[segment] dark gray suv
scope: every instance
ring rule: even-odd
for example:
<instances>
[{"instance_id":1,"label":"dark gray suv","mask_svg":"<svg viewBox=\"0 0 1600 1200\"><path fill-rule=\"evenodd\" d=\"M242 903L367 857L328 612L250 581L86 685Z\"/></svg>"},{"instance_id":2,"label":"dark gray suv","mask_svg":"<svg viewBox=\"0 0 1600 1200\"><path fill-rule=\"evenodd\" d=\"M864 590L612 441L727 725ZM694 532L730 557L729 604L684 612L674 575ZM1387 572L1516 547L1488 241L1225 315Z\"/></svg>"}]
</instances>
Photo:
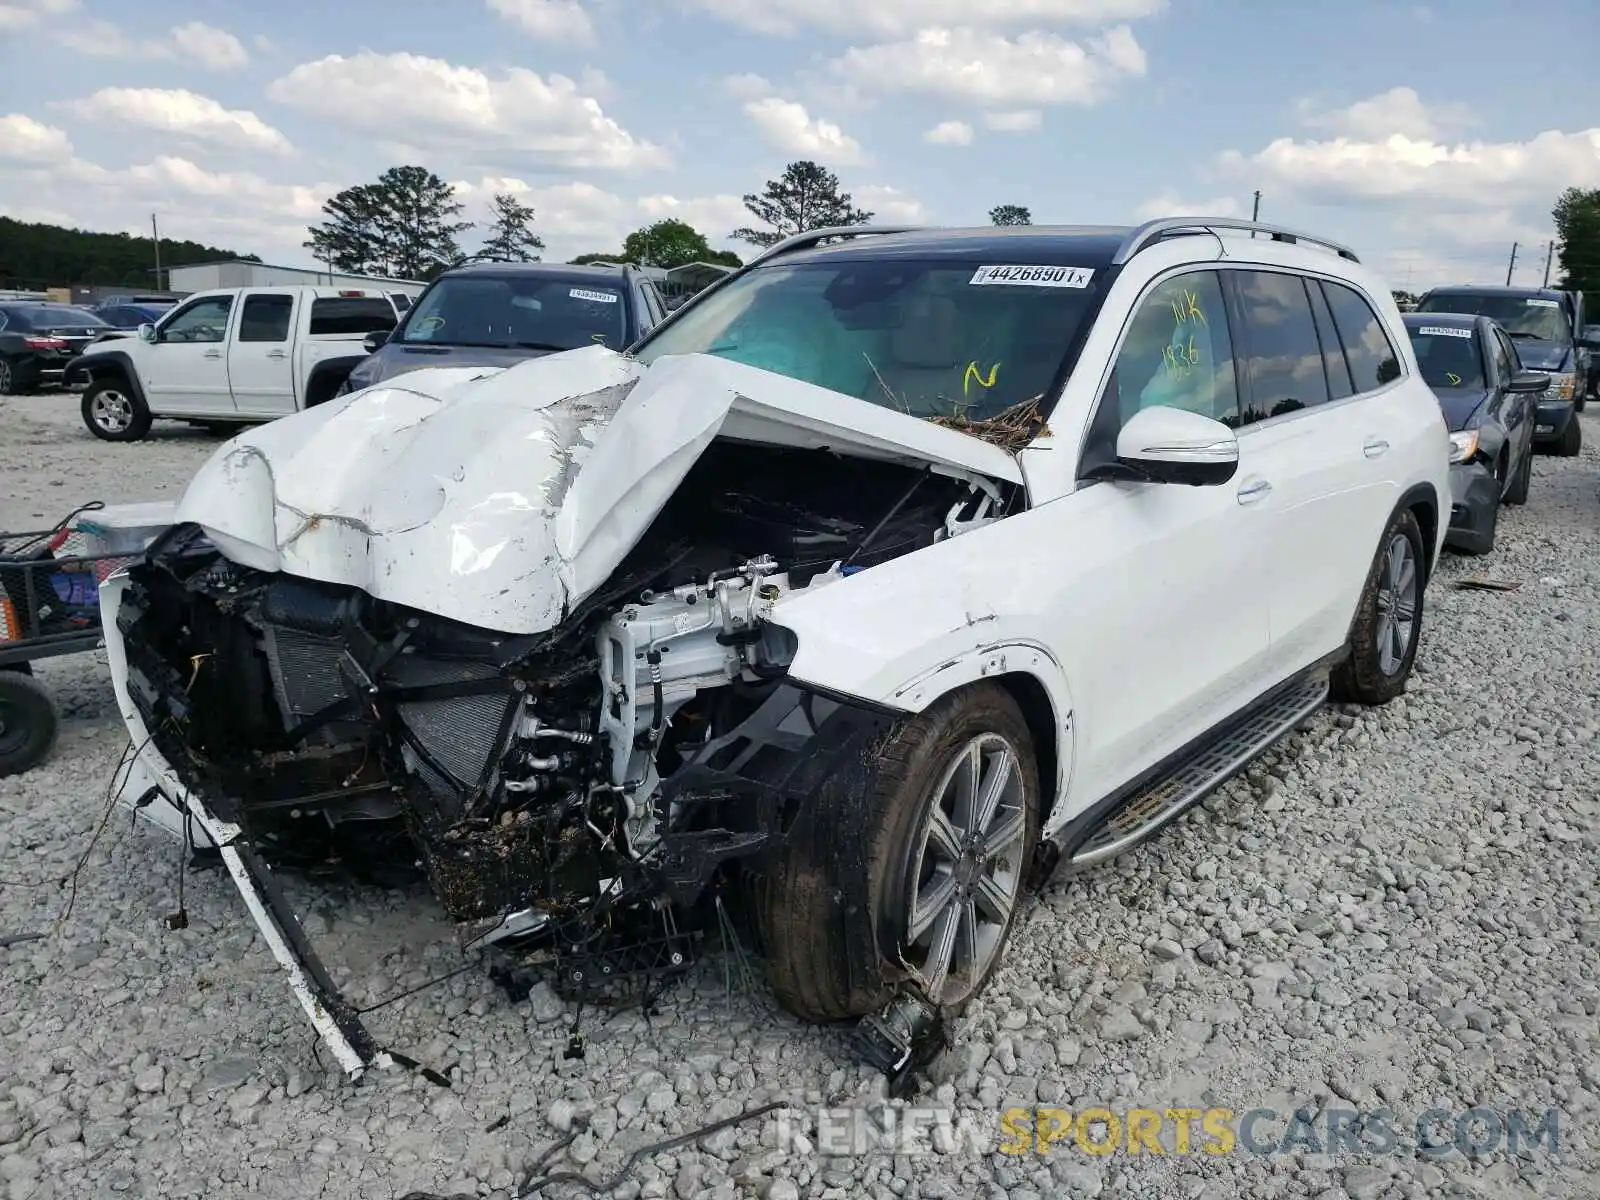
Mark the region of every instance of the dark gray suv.
<instances>
[{"instance_id":1,"label":"dark gray suv","mask_svg":"<svg viewBox=\"0 0 1600 1200\"><path fill-rule=\"evenodd\" d=\"M359 390L406 371L436 366L506 366L530 358L598 343L619 350L633 344L665 316L665 305L650 280L633 266L484 262L451 269L432 282L390 334L371 334L365 345L372 355L355 367L344 390Z\"/></svg>"}]
</instances>

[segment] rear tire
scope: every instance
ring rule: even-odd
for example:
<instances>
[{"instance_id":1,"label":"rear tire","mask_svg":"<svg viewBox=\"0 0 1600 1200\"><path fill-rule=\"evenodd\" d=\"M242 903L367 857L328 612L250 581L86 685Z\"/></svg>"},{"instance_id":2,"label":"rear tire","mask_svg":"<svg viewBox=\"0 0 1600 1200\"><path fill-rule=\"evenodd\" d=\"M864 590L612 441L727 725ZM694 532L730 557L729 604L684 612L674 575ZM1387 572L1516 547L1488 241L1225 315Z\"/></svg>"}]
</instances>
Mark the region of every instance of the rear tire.
<instances>
[{"instance_id":1,"label":"rear tire","mask_svg":"<svg viewBox=\"0 0 1600 1200\"><path fill-rule=\"evenodd\" d=\"M143 439L148 434L153 419L145 403L120 378L94 381L85 392L81 404L81 415L90 432L103 440L115 442L129 442Z\"/></svg>"},{"instance_id":2,"label":"rear tire","mask_svg":"<svg viewBox=\"0 0 1600 1200\"><path fill-rule=\"evenodd\" d=\"M802 1019L823 1022L863 1016L881 1009L906 981L946 1012L956 1012L981 990L1001 959L1018 911L1039 822L1039 782L1029 727L1008 692L995 684L980 684L945 697L923 713L897 724L836 786L825 786L813 797L811 813L794 828L790 843L758 886L758 922L774 993L785 1008ZM977 806L972 799L990 789L997 796L992 806ZM939 970L939 948L948 946L948 968ZM923 929L907 929L914 914Z\"/></svg>"},{"instance_id":3,"label":"rear tire","mask_svg":"<svg viewBox=\"0 0 1600 1200\"><path fill-rule=\"evenodd\" d=\"M23 369L10 359L0 358L0 395L25 395L32 390L31 381L27 379Z\"/></svg>"},{"instance_id":4,"label":"rear tire","mask_svg":"<svg viewBox=\"0 0 1600 1200\"><path fill-rule=\"evenodd\" d=\"M1333 671L1330 682L1332 699L1379 707L1403 693L1414 664L1422 626L1426 553L1419 524L1413 512L1403 509L1394 514L1385 530L1360 598L1351 631L1350 657Z\"/></svg>"},{"instance_id":5,"label":"rear tire","mask_svg":"<svg viewBox=\"0 0 1600 1200\"><path fill-rule=\"evenodd\" d=\"M41 763L54 747L59 731L59 720L53 703L42 685L28 674L10 670L0 671L0 778L22 773Z\"/></svg>"},{"instance_id":6,"label":"rear tire","mask_svg":"<svg viewBox=\"0 0 1600 1200\"><path fill-rule=\"evenodd\" d=\"M1555 449L1555 455L1563 457L1569 457L1576 456L1580 453L1582 444L1582 428L1579 420L1575 414L1567 425Z\"/></svg>"}]
</instances>

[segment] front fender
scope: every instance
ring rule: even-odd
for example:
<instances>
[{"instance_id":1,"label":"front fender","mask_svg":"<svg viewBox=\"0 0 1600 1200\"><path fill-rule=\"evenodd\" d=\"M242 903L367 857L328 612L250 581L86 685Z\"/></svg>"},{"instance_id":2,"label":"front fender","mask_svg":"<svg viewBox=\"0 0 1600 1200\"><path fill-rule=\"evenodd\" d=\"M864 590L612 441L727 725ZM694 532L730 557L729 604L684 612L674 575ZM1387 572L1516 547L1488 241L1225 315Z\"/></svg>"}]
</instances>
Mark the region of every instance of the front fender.
<instances>
[{"instance_id":1,"label":"front fender","mask_svg":"<svg viewBox=\"0 0 1600 1200\"><path fill-rule=\"evenodd\" d=\"M957 548L958 543L983 539L981 530L780 602L772 619L794 633L798 645L788 673L796 682L907 714L917 714L954 690L988 679L1010 686L1024 676L1032 687L1013 688L1035 727L1049 727L1055 764L1052 798L1064 796L1072 765L1070 733L1073 701L1067 673L1055 651L1039 638L1046 619L1024 601L998 599L1028 595L1025 589L994 588L971 544Z\"/></svg>"},{"instance_id":2,"label":"front fender","mask_svg":"<svg viewBox=\"0 0 1600 1200\"><path fill-rule=\"evenodd\" d=\"M132 357L126 351L116 350L82 354L71 362L64 373L64 383L70 386L87 383L103 375L120 375L128 387L141 402L147 403L138 371Z\"/></svg>"}]
</instances>

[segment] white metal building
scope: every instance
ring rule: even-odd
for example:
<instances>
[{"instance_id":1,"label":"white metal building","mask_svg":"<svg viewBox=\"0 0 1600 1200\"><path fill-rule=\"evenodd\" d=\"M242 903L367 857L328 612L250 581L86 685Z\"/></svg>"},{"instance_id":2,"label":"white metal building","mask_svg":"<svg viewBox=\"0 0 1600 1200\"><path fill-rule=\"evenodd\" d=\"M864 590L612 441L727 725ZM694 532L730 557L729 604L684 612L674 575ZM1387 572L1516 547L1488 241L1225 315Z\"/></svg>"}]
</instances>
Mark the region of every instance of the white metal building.
<instances>
[{"instance_id":1,"label":"white metal building","mask_svg":"<svg viewBox=\"0 0 1600 1200\"><path fill-rule=\"evenodd\" d=\"M240 260L229 260L185 266L176 266L164 271L170 289L175 292L189 293L221 288L308 285L360 288L380 288L385 291L402 293L416 298L426 286L424 282L336 273L324 269L287 267Z\"/></svg>"}]
</instances>

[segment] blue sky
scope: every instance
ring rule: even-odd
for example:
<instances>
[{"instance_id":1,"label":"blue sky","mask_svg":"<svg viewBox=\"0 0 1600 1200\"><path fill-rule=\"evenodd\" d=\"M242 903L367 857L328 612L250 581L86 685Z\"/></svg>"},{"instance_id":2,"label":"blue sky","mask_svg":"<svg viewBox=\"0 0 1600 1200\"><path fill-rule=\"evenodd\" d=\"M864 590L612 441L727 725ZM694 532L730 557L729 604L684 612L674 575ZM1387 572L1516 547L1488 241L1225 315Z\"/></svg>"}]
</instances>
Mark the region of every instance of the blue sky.
<instances>
[{"instance_id":1,"label":"blue sky","mask_svg":"<svg viewBox=\"0 0 1600 1200\"><path fill-rule=\"evenodd\" d=\"M1151 214L1248 215L1253 190L1262 190L1262 218L1346 240L1401 288L1457 279L1502 279L1513 241L1524 244L1518 283L1541 279L1550 204L1565 185L1600 186L1600 88L1593 0L1305 3L1232 0L387 0L175 3L171 0L0 0L0 212L21 218L143 233L156 210L165 236L189 237L286 263L305 262L304 230L328 195L402 161L423 164L458 186L470 219L494 191L513 191L533 206L551 258L616 248L626 232L660 216L682 216L720 244L746 217L739 199L799 157L834 168L859 203L885 221L979 223L1000 202L1029 205L1037 222L1127 223Z\"/></svg>"}]
</instances>

